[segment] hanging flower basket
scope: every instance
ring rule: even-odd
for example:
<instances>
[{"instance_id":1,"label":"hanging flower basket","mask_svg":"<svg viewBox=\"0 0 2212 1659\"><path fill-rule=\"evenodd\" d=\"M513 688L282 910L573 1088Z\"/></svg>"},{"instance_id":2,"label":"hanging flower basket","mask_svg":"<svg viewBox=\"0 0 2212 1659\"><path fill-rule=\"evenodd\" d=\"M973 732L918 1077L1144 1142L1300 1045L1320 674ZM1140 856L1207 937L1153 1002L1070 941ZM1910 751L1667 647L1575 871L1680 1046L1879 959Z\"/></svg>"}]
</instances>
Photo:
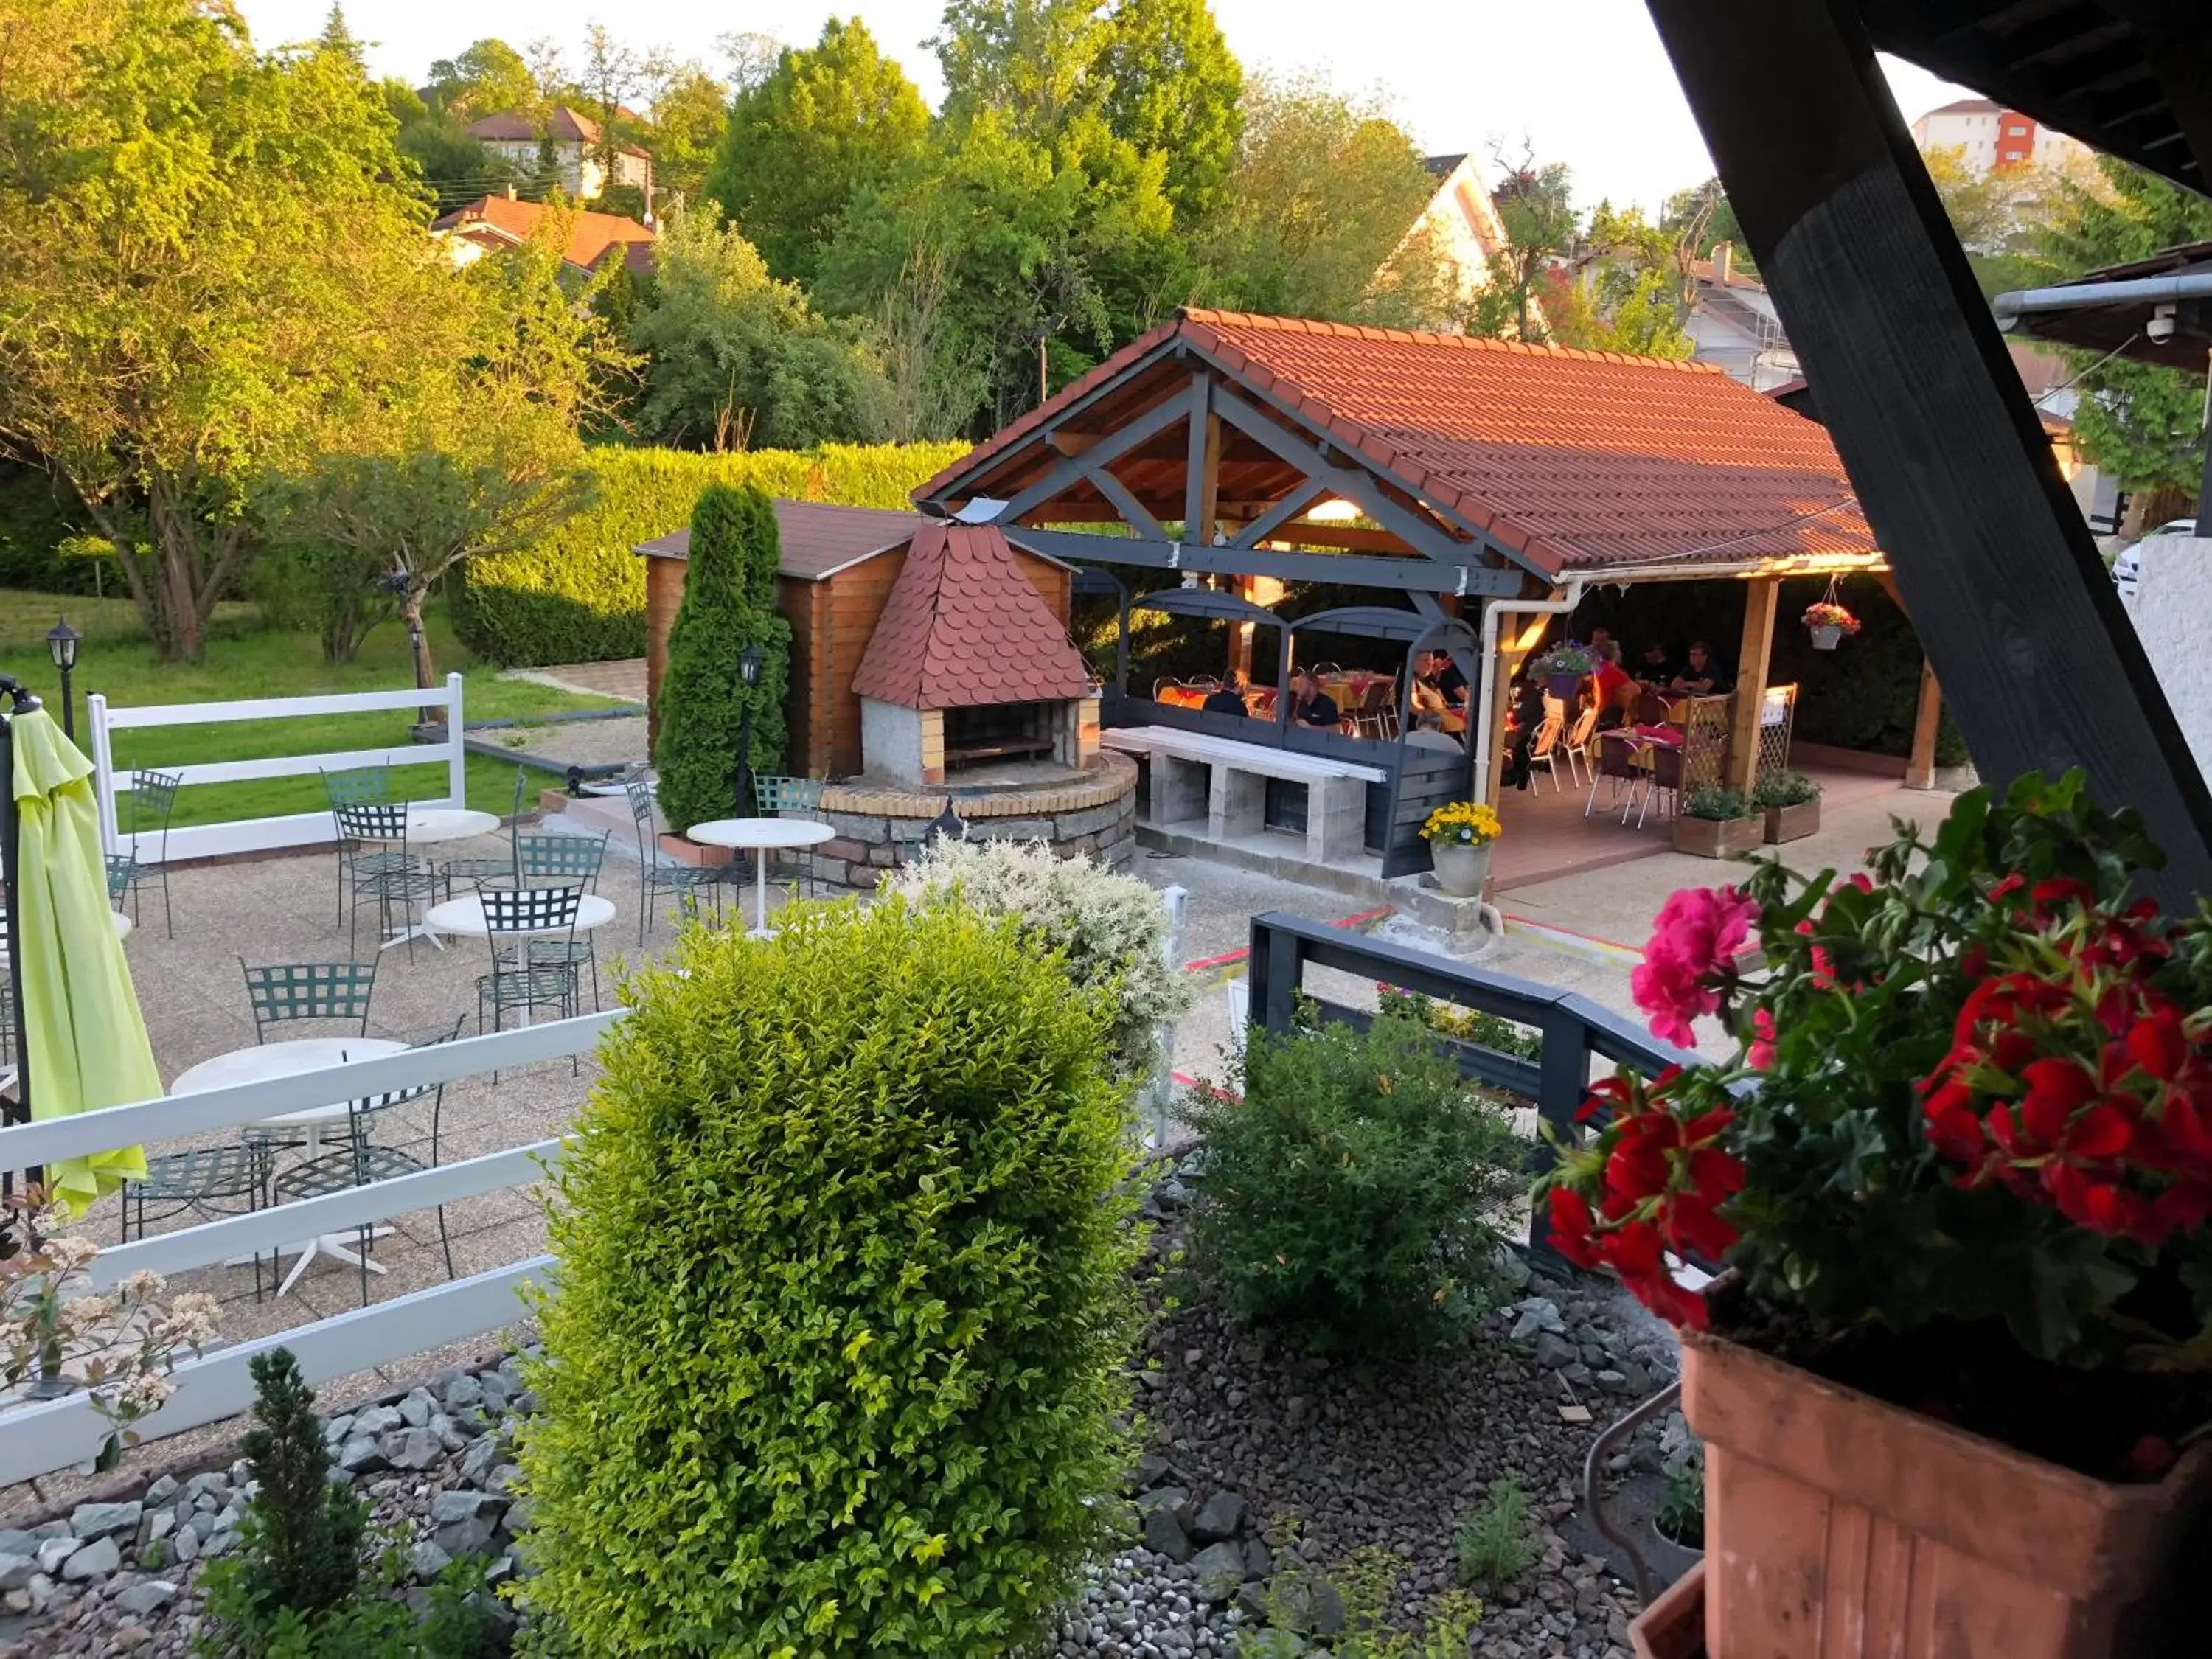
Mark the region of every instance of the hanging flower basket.
<instances>
[{"instance_id":1,"label":"hanging flower basket","mask_svg":"<svg viewBox=\"0 0 2212 1659\"><path fill-rule=\"evenodd\" d=\"M1549 694L1565 702L1577 695L1581 681L1596 671L1595 655L1581 643L1566 640L1537 659L1532 671L1543 676Z\"/></svg>"},{"instance_id":2,"label":"hanging flower basket","mask_svg":"<svg viewBox=\"0 0 2212 1659\"><path fill-rule=\"evenodd\" d=\"M1844 606L1831 599L1818 602L1808 607L1802 618L1810 631L1813 644L1817 650L1834 650L1844 635L1856 634L1860 629L1861 623Z\"/></svg>"}]
</instances>

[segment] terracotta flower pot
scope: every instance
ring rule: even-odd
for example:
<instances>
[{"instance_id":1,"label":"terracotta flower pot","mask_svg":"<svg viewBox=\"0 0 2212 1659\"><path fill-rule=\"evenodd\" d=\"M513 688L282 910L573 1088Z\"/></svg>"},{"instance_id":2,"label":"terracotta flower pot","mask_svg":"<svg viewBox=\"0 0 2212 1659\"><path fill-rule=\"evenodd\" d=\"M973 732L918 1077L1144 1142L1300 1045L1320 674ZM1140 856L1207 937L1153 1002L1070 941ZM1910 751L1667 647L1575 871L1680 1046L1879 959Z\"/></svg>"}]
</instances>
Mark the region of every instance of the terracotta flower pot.
<instances>
[{"instance_id":1,"label":"terracotta flower pot","mask_svg":"<svg viewBox=\"0 0 2212 1659\"><path fill-rule=\"evenodd\" d=\"M1701 1561L1671 1585L1629 1625L1630 1642L1636 1659L1705 1659L1705 1565Z\"/></svg>"},{"instance_id":2,"label":"terracotta flower pot","mask_svg":"<svg viewBox=\"0 0 2212 1659\"><path fill-rule=\"evenodd\" d=\"M2168 1571L2170 1553L2212 1492L2212 1443L2199 1443L2157 1484L2110 1485L1843 1387L1710 1334L1685 1332L1682 1409L1705 1446L1705 1651L1716 1659L2124 1659L2136 1650L2127 1620L2130 1605Z\"/></svg>"},{"instance_id":3,"label":"terracotta flower pot","mask_svg":"<svg viewBox=\"0 0 2212 1659\"><path fill-rule=\"evenodd\" d=\"M1710 858L1721 858L1733 853L1754 851L1761 845L1765 820L1758 817L1722 820L1677 816L1673 822L1673 846L1679 852Z\"/></svg>"},{"instance_id":4,"label":"terracotta flower pot","mask_svg":"<svg viewBox=\"0 0 2212 1659\"><path fill-rule=\"evenodd\" d=\"M1765 809L1764 827L1765 843L1777 844L1808 836L1816 832L1820 823L1820 800L1816 799L1786 806L1769 806Z\"/></svg>"}]
</instances>

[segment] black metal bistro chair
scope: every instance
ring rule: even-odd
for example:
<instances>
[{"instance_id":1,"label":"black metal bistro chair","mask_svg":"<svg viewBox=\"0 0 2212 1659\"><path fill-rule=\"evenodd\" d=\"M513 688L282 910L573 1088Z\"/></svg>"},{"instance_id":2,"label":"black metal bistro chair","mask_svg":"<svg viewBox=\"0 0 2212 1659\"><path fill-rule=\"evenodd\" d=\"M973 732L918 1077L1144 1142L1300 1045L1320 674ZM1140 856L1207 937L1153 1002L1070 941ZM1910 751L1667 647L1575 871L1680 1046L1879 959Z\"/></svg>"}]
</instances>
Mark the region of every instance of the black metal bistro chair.
<instances>
[{"instance_id":1,"label":"black metal bistro chair","mask_svg":"<svg viewBox=\"0 0 2212 1659\"><path fill-rule=\"evenodd\" d=\"M586 895L595 893L604 861L608 837L605 832L598 836L544 835L517 838L516 849L520 886L581 880ZM601 1005L593 936L588 932L580 938L526 939L521 942L521 959L502 965L529 967L566 964L590 969L595 1012Z\"/></svg>"},{"instance_id":2,"label":"black metal bistro chair","mask_svg":"<svg viewBox=\"0 0 2212 1659\"><path fill-rule=\"evenodd\" d=\"M675 896L684 915L696 915L702 894L714 897L718 918L724 872L722 867L691 866L663 857L659 847L652 786L640 781L624 786L639 843L641 869L640 945L644 945L653 916L655 895L665 893Z\"/></svg>"},{"instance_id":3,"label":"black metal bistro chair","mask_svg":"<svg viewBox=\"0 0 2212 1659\"><path fill-rule=\"evenodd\" d=\"M531 946L574 943L574 926L586 889L582 881L557 885L504 888L483 885L479 890L493 970L477 980L478 1033L501 1029L506 1009L522 1008L529 1018L541 1007L552 1008L563 1018L579 1012L579 975L574 957L551 962L533 957Z\"/></svg>"},{"instance_id":4,"label":"black metal bistro chair","mask_svg":"<svg viewBox=\"0 0 2212 1659\"><path fill-rule=\"evenodd\" d=\"M758 809L763 817L811 816L819 811L826 784L820 779L757 775L754 781ZM798 872L802 892L811 896L815 892L812 849L797 848L790 854Z\"/></svg>"},{"instance_id":5,"label":"black metal bistro chair","mask_svg":"<svg viewBox=\"0 0 2212 1659\"><path fill-rule=\"evenodd\" d=\"M173 918L168 880L168 832L181 778L179 775L149 770L135 770L130 774L130 809L127 833L132 837L132 852L110 857L108 878L111 899L129 898L134 924L142 921L139 895L143 888L159 884L163 899L166 936L173 939ZM142 838L154 838L157 849L157 861L150 864L140 860L137 851Z\"/></svg>"},{"instance_id":6,"label":"black metal bistro chair","mask_svg":"<svg viewBox=\"0 0 2212 1659\"><path fill-rule=\"evenodd\" d=\"M390 855L381 859L357 859L352 882L354 908L349 927L349 943L356 939L359 910L362 899L374 899L378 906L380 945L394 936L392 916L396 907L411 959L416 933L414 911L434 902L438 891L436 875L407 852L407 807L397 803L342 805L334 811L341 838L367 848L382 848Z\"/></svg>"},{"instance_id":7,"label":"black metal bistro chair","mask_svg":"<svg viewBox=\"0 0 2212 1659\"><path fill-rule=\"evenodd\" d=\"M353 1034L365 1036L378 966L377 961L251 965L240 957L258 1044L269 1042L270 1027L305 1021L340 1022L351 1026Z\"/></svg>"},{"instance_id":8,"label":"black metal bistro chair","mask_svg":"<svg viewBox=\"0 0 2212 1659\"><path fill-rule=\"evenodd\" d=\"M435 868L447 900L453 899L457 881L466 886L489 881L510 882L518 878L520 827L527 784L528 768L517 766L508 823L509 850L505 857L485 854L456 857L441 860Z\"/></svg>"},{"instance_id":9,"label":"black metal bistro chair","mask_svg":"<svg viewBox=\"0 0 2212 1659\"><path fill-rule=\"evenodd\" d=\"M342 1192L437 1167L439 1162L444 1084L422 1084L349 1103L344 1146L280 1172L274 1182L273 1198L278 1205ZM376 1139L378 1131L389 1122L396 1109L425 1099L430 1102L427 1161L416 1149L422 1145L419 1135L407 1142ZM375 1224L364 1223L356 1229L362 1306L369 1302L370 1255ZM409 1042L410 1049L435 1046L457 1038L466 1017L464 1013L453 1024ZM441 1244L449 1280L456 1276L444 1206L434 1206Z\"/></svg>"}]
</instances>

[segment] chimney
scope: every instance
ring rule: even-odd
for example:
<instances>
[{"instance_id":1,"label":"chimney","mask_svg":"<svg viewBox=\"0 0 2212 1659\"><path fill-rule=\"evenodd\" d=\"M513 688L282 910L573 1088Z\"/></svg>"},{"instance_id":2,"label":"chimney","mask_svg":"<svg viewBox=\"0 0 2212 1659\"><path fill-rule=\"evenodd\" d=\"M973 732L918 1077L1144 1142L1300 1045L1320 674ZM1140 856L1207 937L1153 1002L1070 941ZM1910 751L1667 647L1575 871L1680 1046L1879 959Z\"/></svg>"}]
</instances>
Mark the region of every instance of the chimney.
<instances>
[{"instance_id":1,"label":"chimney","mask_svg":"<svg viewBox=\"0 0 2212 1659\"><path fill-rule=\"evenodd\" d=\"M517 187L514 182L508 182L505 187L505 195L507 199L513 200L517 198Z\"/></svg>"},{"instance_id":2,"label":"chimney","mask_svg":"<svg viewBox=\"0 0 2212 1659\"><path fill-rule=\"evenodd\" d=\"M1729 281L1732 262L1732 241L1724 240L1717 242L1711 249L1711 258L1713 282L1717 286L1725 287Z\"/></svg>"}]
</instances>

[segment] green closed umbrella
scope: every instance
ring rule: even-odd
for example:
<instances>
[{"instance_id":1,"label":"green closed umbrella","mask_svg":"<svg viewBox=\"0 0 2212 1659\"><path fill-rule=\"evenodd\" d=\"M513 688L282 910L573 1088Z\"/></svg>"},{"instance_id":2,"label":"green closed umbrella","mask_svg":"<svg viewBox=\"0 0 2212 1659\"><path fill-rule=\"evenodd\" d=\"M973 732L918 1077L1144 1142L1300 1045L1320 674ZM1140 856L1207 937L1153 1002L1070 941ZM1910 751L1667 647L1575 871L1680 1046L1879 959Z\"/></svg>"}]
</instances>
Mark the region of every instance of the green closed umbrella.
<instances>
[{"instance_id":1,"label":"green closed umbrella","mask_svg":"<svg viewBox=\"0 0 2212 1659\"><path fill-rule=\"evenodd\" d=\"M92 766L44 710L33 708L12 718L14 804L20 822L16 905L10 928L21 989L21 1033L34 1121L159 1097L163 1091L109 903ZM147 1174L143 1148L132 1146L56 1163L45 1171L47 1193L81 1214L98 1195Z\"/></svg>"}]
</instances>

